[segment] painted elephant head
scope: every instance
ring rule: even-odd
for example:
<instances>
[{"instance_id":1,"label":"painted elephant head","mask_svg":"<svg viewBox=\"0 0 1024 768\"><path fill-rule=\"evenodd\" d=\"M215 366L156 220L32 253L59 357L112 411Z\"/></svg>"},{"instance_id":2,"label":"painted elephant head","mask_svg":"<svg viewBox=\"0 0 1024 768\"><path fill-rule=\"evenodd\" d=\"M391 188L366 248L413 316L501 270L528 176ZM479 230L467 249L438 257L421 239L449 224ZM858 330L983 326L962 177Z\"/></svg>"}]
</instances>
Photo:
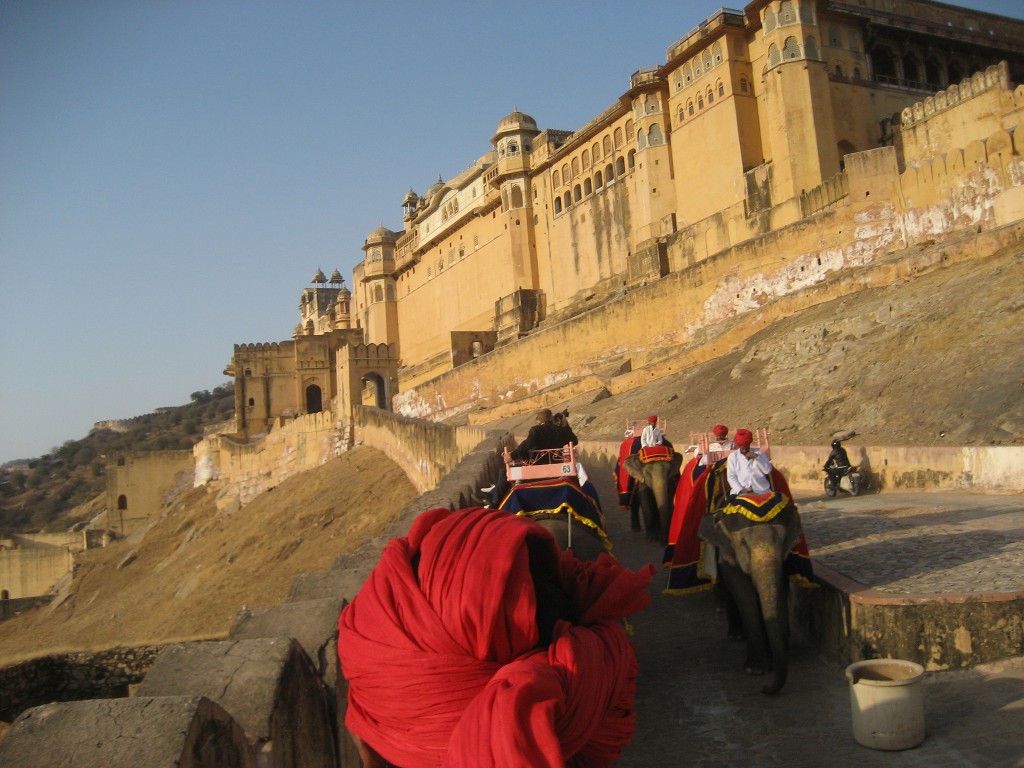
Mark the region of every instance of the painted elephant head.
<instances>
[{"instance_id":1,"label":"painted elephant head","mask_svg":"<svg viewBox=\"0 0 1024 768\"><path fill-rule=\"evenodd\" d=\"M784 685L787 675L787 654L789 635L789 581L784 572L784 563L791 550L802 536L802 526L796 506L788 501L769 521L759 522L742 514L724 514L720 511L703 519L699 534L701 538L717 547L719 576L732 602L730 609L730 636L734 633L733 622L738 619L747 642L746 671L751 674L772 674L772 681L762 689L765 694L776 694Z\"/></svg>"},{"instance_id":2,"label":"painted elephant head","mask_svg":"<svg viewBox=\"0 0 1024 768\"><path fill-rule=\"evenodd\" d=\"M631 504L631 512L634 531L639 527L639 512L643 514L643 525L649 540L663 542L672 516L675 489L679 479L683 454L673 451L670 458L645 461L640 454L633 454L624 459L622 465L628 474L637 481Z\"/></svg>"}]
</instances>

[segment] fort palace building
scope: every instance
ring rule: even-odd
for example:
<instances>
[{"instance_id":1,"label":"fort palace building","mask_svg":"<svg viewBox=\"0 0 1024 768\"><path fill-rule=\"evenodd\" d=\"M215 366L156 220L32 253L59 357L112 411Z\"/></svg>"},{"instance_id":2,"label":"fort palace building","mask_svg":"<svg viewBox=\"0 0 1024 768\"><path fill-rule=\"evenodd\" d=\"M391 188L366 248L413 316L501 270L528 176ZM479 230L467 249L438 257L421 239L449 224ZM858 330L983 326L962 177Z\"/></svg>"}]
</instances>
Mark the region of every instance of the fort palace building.
<instances>
[{"instance_id":1,"label":"fort palace building","mask_svg":"<svg viewBox=\"0 0 1024 768\"><path fill-rule=\"evenodd\" d=\"M681 282L662 326L629 331L625 318L605 316L622 327L622 345L632 344L634 367L645 344L684 344L706 324L753 305L751 296L778 288L750 289L748 275L785 275L791 287L821 281L845 266L962 228L995 228L1024 214L1021 118L1024 101L1024 22L925 0L756 0L740 9L720 9L666 48L663 63L633 72L627 92L609 95L609 107L573 131L544 128L518 107L498 121L486 151L462 174L401 196L401 227L371 230L348 288L337 270L328 278L319 269L299 299L300 319L289 341L237 345L226 371L236 381L236 432L242 439L265 433L276 420L329 411L342 419L352 405L368 404L414 416L444 418L469 402L497 403L509 393L540 389L567 367L578 377L615 361L612 332L596 323L574 326L572 359L528 372L522 358L499 364L519 342L555 329L670 276ZM963 180L987 168L984 184L972 186ZM953 189L976 189L971 205ZM487 377L481 371L485 359L496 361ZM603 346L588 346L588 338L600 335Z\"/></svg>"}]
</instances>

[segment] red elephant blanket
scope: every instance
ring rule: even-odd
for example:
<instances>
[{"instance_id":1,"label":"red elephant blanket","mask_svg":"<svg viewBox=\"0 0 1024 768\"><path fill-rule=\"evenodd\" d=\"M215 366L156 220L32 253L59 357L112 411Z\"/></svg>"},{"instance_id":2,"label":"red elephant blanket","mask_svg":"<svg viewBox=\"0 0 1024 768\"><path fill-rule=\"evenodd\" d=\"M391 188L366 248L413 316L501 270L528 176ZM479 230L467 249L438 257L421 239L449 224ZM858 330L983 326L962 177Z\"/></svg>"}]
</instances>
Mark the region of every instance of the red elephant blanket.
<instances>
[{"instance_id":1,"label":"red elephant blanket","mask_svg":"<svg viewBox=\"0 0 1024 768\"><path fill-rule=\"evenodd\" d=\"M607 766L620 755L636 730L633 709L637 669L635 653L620 621L648 604L653 565L634 573L606 555L590 563L558 550L550 533L534 522L502 511L473 508L459 511L436 509L419 516L407 536L390 541L360 592L340 615L338 648L343 674L350 686L346 726L390 763L407 768L422 766ZM542 638L542 603L550 607L553 591L560 596L563 617L548 623L550 638Z\"/></svg>"},{"instance_id":2,"label":"red elephant blanket","mask_svg":"<svg viewBox=\"0 0 1024 768\"><path fill-rule=\"evenodd\" d=\"M719 478L725 473L725 459L720 460L711 468L699 466L697 459L693 459L682 471L674 502L674 510L663 564L668 570L668 579L663 594L686 594L711 588L716 580L716 575L705 570L705 542L697 536L701 519L713 506L720 506ZM728 506L726 511L733 510L758 520L774 516L782 506L791 503L792 495L784 475L774 467L769 478L773 492L761 499L750 497ZM801 533L800 538L783 562L784 573L792 580L806 586L815 585L806 537Z\"/></svg>"}]
</instances>

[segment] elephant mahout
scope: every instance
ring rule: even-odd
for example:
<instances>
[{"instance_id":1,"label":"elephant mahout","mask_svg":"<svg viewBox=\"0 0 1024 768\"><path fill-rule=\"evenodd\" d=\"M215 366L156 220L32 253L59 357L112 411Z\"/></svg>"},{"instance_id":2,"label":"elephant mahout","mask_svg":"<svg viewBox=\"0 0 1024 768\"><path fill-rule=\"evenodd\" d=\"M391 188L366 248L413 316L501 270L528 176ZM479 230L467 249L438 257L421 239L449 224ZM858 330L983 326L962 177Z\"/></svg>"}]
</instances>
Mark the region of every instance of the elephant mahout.
<instances>
[{"instance_id":1,"label":"elephant mahout","mask_svg":"<svg viewBox=\"0 0 1024 768\"><path fill-rule=\"evenodd\" d=\"M716 547L718 576L728 595L729 633L733 639L746 639L747 647L745 670L751 674L771 674L773 679L762 689L765 694L775 694L784 686L787 676L787 654L789 639L789 580L793 579L810 585L813 579L800 517L785 480L776 468L771 471L772 492L758 495L750 494L734 496L715 495L713 508L700 522L699 535L705 542Z\"/></svg>"},{"instance_id":2,"label":"elephant mahout","mask_svg":"<svg viewBox=\"0 0 1024 768\"><path fill-rule=\"evenodd\" d=\"M672 515L675 489L679 479L683 455L675 451L666 440L663 445L644 448L621 459L621 467L635 482L629 504L632 530L641 530L641 513L643 526L648 540L663 543Z\"/></svg>"}]
</instances>

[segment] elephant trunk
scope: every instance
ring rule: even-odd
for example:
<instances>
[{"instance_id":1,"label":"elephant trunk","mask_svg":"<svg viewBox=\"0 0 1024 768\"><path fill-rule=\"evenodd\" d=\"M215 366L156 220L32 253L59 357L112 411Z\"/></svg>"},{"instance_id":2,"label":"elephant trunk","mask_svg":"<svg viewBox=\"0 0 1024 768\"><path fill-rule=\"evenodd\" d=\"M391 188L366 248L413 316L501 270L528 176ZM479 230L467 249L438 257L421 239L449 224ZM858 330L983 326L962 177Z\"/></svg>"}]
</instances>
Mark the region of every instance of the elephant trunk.
<instances>
[{"instance_id":1,"label":"elephant trunk","mask_svg":"<svg viewBox=\"0 0 1024 768\"><path fill-rule=\"evenodd\" d=\"M788 583L784 577L781 560L775 548L758 547L752 552L751 565L751 576L760 601L768 645L772 658L772 680L762 690L763 694L770 695L778 693L786 682L788 670L787 655L788 647Z\"/></svg>"}]
</instances>

